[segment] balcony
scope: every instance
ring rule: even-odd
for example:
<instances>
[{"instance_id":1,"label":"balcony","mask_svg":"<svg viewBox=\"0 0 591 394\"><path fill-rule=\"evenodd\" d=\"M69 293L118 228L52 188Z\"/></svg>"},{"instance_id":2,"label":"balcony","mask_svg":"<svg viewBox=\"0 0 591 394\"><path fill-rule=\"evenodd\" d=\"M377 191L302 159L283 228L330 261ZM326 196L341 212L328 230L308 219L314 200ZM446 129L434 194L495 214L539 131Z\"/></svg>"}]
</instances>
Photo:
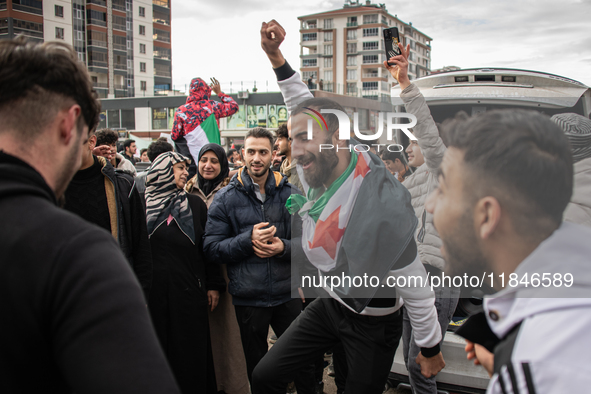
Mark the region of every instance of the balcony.
<instances>
[{"instance_id":1,"label":"balcony","mask_svg":"<svg viewBox=\"0 0 591 394\"><path fill-rule=\"evenodd\" d=\"M358 25L358 23L356 22L348 22L346 25L346 27L357 27Z\"/></svg>"},{"instance_id":2,"label":"balcony","mask_svg":"<svg viewBox=\"0 0 591 394\"><path fill-rule=\"evenodd\" d=\"M89 60L88 65L90 67L95 67L108 68L108 63L105 61L103 61Z\"/></svg>"},{"instance_id":3,"label":"balcony","mask_svg":"<svg viewBox=\"0 0 591 394\"><path fill-rule=\"evenodd\" d=\"M108 84L106 83L93 82L93 87L100 89L108 89Z\"/></svg>"},{"instance_id":4,"label":"balcony","mask_svg":"<svg viewBox=\"0 0 591 394\"><path fill-rule=\"evenodd\" d=\"M171 54L166 52L156 51L154 51L154 58L158 59L167 60L171 61Z\"/></svg>"},{"instance_id":5,"label":"balcony","mask_svg":"<svg viewBox=\"0 0 591 394\"><path fill-rule=\"evenodd\" d=\"M87 0L88 2L89 3L98 5L106 7L106 1L104 0Z\"/></svg>"},{"instance_id":6,"label":"balcony","mask_svg":"<svg viewBox=\"0 0 591 394\"><path fill-rule=\"evenodd\" d=\"M169 2L166 0L152 0L153 5L161 6L162 7L169 8Z\"/></svg>"},{"instance_id":7,"label":"balcony","mask_svg":"<svg viewBox=\"0 0 591 394\"><path fill-rule=\"evenodd\" d=\"M115 84L114 86L115 90L127 90L127 87L125 85L121 84Z\"/></svg>"},{"instance_id":8,"label":"balcony","mask_svg":"<svg viewBox=\"0 0 591 394\"><path fill-rule=\"evenodd\" d=\"M13 10L15 10L30 13L39 15L43 15L42 5L41 8L40 8L28 6L27 5L17 4L13 2L12 7ZM41 4L40 0L39 3Z\"/></svg>"},{"instance_id":9,"label":"balcony","mask_svg":"<svg viewBox=\"0 0 591 394\"><path fill-rule=\"evenodd\" d=\"M302 37L302 41L304 42L317 41L317 34L315 33L311 34L303 34Z\"/></svg>"},{"instance_id":10,"label":"balcony","mask_svg":"<svg viewBox=\"0 0 591 394\"><path fill-rule=\"evenodd\" d=\"M153 40L161 42L170 43L170 36L168 35L161 34L155 33L157 34L153 34Z\"/></svg>"},{"instance_id":11,"label":"balcony","mask_svg":"<svg viewBox=\"0 0 591 394\"><path fill-rule=\"evenodd\" d=\"M367 72L362 74L362 77L365 78L377 78L379 77L379 73L377 71L375 72Z\"/></svg>"},{"instance_id":12,"label":"balcony","mask_svg":"<svg viewBox=\"0 0 591 394\"><path fill-rule=\"evenodd\" d=\"M159 23L160 24L169 26L170 24L170 20L167 20L159 18L153 18L153 22L155 23Z\"/></svg>"}]
</instances>

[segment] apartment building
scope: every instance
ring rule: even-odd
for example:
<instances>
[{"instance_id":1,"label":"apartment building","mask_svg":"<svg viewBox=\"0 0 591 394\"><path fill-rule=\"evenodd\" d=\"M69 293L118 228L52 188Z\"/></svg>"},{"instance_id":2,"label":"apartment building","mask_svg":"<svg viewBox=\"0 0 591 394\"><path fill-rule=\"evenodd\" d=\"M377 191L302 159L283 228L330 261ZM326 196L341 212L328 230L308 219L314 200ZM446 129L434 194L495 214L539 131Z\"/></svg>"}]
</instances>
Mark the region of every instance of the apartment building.
<instances>
[{"instance_id":1,"label":"apartment building","mask_svg":"<svg viewBox=\"0 0 591 394\"><path fill-rule=\"evenodd\" d=\"M305 82L312 76L316 88L320 89L320 80L322 80L322 90L343 94L379 100L389 100L391 84L396 82L382 64L386 59L382 29L397 26L403 45L410 44L411 50L409 61L409 75L411 79L429 75L431 63L430 56L432 38L415 28L410 22L406 23L388 12L384 4L375 5L369 1L363 2L350 0L340 9L298 17L300 24L300 67L302 78Z\"/></svg>"},{"instance_id":2,"label":"apartment building","mask_svg":"<svg viewBox=\"0 0 591 394\"><path fill-rule=\"evenodd\" d=\"M170 91L172 86L171 45L171 21L170 0L0 0L0 39L9 39L21 35L34 42L60 41L72 44L80 60L86 65L95 87L101 98L151 96Z\"/></svg>"}]
</instances>

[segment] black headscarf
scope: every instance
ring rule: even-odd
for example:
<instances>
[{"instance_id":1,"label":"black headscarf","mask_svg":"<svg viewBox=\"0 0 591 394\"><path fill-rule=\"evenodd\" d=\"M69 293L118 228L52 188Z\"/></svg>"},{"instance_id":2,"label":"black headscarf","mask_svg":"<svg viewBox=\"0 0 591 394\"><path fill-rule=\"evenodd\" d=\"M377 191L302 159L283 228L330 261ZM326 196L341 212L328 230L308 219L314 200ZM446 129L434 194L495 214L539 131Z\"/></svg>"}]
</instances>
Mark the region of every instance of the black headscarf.
<instances>
[{"instance_id":1,"label":"black headscarf","mask_svg":"<svg viewBox=\"0 0 591 394\"><path fill-rule=\"evenodd\" d=\"M213 151L217 157L221 167L220 173L212 180L206 180L198 171L197 174L199 187L206 197L226 178L229 176L229 166L225 150L219 144L211 143L203 146L200 150L198 159L196 164L198 165L203 155L208 151Z\"/></svg>"}]
</instances>

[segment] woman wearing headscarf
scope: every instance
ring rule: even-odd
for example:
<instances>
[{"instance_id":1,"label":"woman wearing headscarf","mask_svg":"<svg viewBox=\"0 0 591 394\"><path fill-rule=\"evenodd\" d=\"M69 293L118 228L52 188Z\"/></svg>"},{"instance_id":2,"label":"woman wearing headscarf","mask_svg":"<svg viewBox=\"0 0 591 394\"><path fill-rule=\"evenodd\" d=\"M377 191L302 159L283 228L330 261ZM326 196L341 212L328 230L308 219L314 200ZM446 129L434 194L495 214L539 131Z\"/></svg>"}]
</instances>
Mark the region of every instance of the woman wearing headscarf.
<instances>
[{"instance_id":1,"label":"woman wearing headscarf","mask_svg":"<svg viewBox=\"0 0 591 394\"><path fill-rule=\"evenodd\" d=\"M220 292L225 291L225 284L217 264L206 264L203 254L202 239L207 216L207 207L201 199L187 194L184 190L188 175L189 158L174 152L167 152L159 156L152 164L146 176L146 186L147 224L153 258L153 282L149 302L150 311L156 332L182 393L217 393L211 349L208 319L208 311L216 308Z\"/></svg>"},{"instance_id":2,"label":"woman wearing headscarf","mask_svg":"<svg viewBox=\"0 0 591 394\"><path fill-rule=\"evenodd\" d=\"M209 321L215 370L218 390L230 394L250 394L245 358L241 341L239 327L235 315L235 310L232 304L232 299L230 294L226 292L220 295L218 306L215 310L209 312ZM213 201L215 194L229 183L229 166L224 149L219 144L207 144L200 150L197 163L198 173L187 183L186 190L192 196L199 196L209 207ZM227 282L227 273L225 265L220 265L223 276Z\"/></svg>"}]
</instances>

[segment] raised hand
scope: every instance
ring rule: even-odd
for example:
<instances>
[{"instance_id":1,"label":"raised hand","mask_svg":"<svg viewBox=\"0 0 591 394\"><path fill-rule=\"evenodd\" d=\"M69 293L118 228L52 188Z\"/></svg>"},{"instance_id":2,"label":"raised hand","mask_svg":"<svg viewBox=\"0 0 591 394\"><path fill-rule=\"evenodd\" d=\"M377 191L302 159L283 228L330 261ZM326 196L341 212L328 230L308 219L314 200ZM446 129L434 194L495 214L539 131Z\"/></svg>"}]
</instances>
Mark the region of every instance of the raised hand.
<instances>
[{"instance_id":1,"label":"raised hand","mask_svg":"<svg viewBox=\"0 0 591 394\"><path fill-rule=\"evenodd\" d=\"M215 94L219 96L220 92L221 94L221 89L219 81L215 78L211 78L211 82L210 86Z\"/></svg>"},{"instance_id":2,"label":"raised hand","mask_svg":"<svg viewBox=\"0 0 591 394\"><path fill-rule=\"evenodd\" d=\"M407 45L406 50L402 44L403 43L397 43L401 53L401 55L393 56L389 59L383 63L385 68L389 71L392 76L399 82L401 89L405 89L406 87L410 85L410 80L408 77L408 60L410 53L410 45ZM388 64L388 62L396 64L393 66Z\"/></svg>"},{"instance_id":3,"label":"raised hand","mask_svg":"<svg viewBox=\"0 0 591 394\"><path fill-rule=\"evenodd\" d=\"M273 68L281 67L286 62L279 48L285 37L286 33L282 26L276 20L271 20L269 23L263 22L260 30L261 38L261 46L265 53L266 53L272 64Z\"/></svg>"}]
</instances>

